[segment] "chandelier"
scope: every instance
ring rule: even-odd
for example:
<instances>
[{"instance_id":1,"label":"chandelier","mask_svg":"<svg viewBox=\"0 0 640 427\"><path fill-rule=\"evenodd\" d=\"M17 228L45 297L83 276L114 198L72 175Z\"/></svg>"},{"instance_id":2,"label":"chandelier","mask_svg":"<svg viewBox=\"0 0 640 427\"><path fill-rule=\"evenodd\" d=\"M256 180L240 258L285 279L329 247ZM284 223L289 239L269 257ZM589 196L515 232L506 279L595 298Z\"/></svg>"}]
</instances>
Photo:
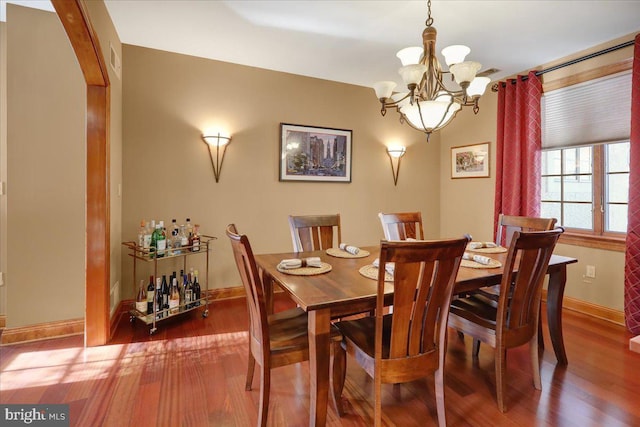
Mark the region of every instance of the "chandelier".
<instances>
[{"instance_id":1,"label":"chandelier","mask_svg":"<svg viewBox=\"0 0 640 427\"><path fill-rule=\"evenodd\" d=\"M455 45L444 48L441 52L450 71L443 71L436 56L436 40L437 32L433 25L431 14L431 0L427 0L428 16L423 34L423 47L410 47L400 50L396 56L403 62L399 72L409 92L393 92L397 84L392 81L383 81L375 83L373 87L377 97L382 104L381 113L384 117L388 108L395 108L400 115L400 122L408 124L415 129L426 133L428 141L432 132L441 129L452 121L458 111L463 107L472 106L475 114L479 111L478 101L490 81L489 77L476 77L476 73L480 70L481 64L473 61L463 61L470 50L467 46ZM447 88L443 82L444 74L451 74L451 78L460 87L454 90Z\"/></svg>"}]
</instances>

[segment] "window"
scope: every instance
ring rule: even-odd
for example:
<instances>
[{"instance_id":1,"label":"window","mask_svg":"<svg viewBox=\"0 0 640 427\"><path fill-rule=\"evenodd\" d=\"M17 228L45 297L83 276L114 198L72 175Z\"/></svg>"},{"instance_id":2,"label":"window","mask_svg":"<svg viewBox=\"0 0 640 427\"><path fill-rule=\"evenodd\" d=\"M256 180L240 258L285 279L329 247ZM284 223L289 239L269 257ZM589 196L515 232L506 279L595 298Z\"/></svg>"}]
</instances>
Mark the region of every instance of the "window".
<instances>
[{"instance_id":1,"label":"window","mask_svg":"<svg viewBox=\"0 0 640 427\"><path fill-rule=\"evenodd\" d=\"M558 218L558 224L564 226L569 231L596 236L607 236L613 238L623 238L627 228L627 215L629 180L629 162L630 142L625 142L547 150L543 151L542 156L541 216Z\"/></svg>"},{"instance_id":2,"label":"window","mask_svg":"<svg viewBox=\"0 0 640 427\"><path fill-rule=\"evenodd\" d=\"M625 71L546 92L543 97L542 112L542 125L541 216L557 218L558 224L566 228L560 242L617 250L623 250L627 227L627 220L630 161L630 110L631 72Z\"/></svg>"}]
</instances>

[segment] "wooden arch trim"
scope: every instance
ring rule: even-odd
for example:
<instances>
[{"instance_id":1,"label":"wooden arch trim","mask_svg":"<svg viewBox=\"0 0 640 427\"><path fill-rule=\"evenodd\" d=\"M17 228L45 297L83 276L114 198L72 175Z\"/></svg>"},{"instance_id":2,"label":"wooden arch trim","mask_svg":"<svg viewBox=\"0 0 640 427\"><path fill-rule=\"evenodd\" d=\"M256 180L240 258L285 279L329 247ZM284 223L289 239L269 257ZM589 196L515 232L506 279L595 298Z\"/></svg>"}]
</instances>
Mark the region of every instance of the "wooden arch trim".
<instances>
[{"instance_id":1,"label":"wooden arch trim","mask_svg":"<svg viewBox=\"0 0 640 427\"><path fill-rule=\"evenodd\" d=\"M97 36L91 24L87 10L81 0L52 0L53 7L61 21L76 55L87 85L86 130L86 182L85 285L85 346L105 345L110 337L109 307L110 285L110 250L109 147L110 96L108 73Z\"/></svg>"}]
</instances>

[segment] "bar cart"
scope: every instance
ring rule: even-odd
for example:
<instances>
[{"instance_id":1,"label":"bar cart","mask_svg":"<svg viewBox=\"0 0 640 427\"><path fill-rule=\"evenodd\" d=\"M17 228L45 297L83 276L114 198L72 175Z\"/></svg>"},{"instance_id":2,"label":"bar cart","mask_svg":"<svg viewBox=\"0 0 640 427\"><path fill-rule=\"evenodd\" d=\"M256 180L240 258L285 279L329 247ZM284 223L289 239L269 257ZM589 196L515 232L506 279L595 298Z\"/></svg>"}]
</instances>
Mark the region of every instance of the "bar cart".
<instances>
[{"instance_id":1,"label":"bar cart","mask_svg":"<svg viewBox=\"0 0 640 427\"><path fill-rule=\"evenodd\" d=\"M181 301L179 306L177 312L166 309L158 310L155 302L155 298L159 289L155 285L153 309L153 313L149 314L137 310L134 302L130 312L130 322L133 323L137 319L150 327L150 335L153 335L157 330L157 324L162 321L179 316L197 309L204 308L201 315L204 318L208 317L208 298L207 298L209 270L209 248L212 241L218 238L206 235L200 235L201 238L199 246L183 246L179 248L166 248L164 256L159 257L148 248L144 248L137 245L136 242L128 241L121 244L129 250L128 255L133 258L133 278L134 296L136 291L137 263L140 262L149 263L153 263L153 277L158 278L158 264L170 259L182 258L183 264L183 270L186 271L188 257L199 255L206 255L204 280L201 285L202 290L200 299L194 299L187 304Z\"/></svg>"}]
</instances>

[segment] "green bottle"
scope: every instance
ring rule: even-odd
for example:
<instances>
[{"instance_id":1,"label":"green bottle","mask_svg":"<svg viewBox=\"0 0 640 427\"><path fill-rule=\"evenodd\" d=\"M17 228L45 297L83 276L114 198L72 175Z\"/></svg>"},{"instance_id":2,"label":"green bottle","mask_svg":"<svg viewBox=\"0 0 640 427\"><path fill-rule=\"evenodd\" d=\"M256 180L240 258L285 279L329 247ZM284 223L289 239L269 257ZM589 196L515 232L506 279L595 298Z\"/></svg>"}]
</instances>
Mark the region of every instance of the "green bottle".
<instances>
[{"instance_id":1,"label":"green bottle","mask_svg":"<svg viewBox=\"0 0 640 427\"><path fill-rule=\"evenodd\" d=\"M164 257L166 252L166 245L167 241L165 233L163 227L164 226L163 221L159 221L159 222L156 226L151 239L150 253L150 257L153 258L156 256L159 258Z\"/></svg>"}]
</instances>

